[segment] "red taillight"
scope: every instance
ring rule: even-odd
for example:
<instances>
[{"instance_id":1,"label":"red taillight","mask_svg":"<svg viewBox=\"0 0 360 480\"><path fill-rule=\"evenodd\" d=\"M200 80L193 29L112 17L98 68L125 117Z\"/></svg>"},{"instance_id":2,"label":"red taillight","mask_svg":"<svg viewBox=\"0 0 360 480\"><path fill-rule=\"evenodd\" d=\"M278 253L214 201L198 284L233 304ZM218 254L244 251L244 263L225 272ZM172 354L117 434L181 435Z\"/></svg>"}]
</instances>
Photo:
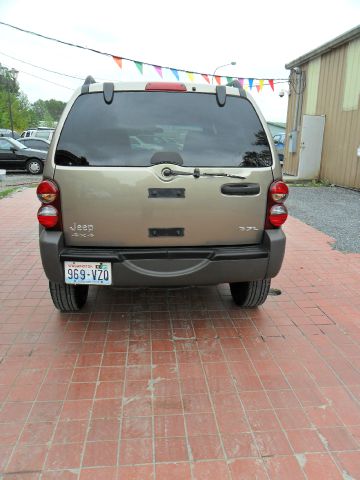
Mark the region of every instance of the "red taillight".
<instances>
[{"instance_id":1,"label":"red taillight","mask_svg":"<svg viewBox=\"0 0 360 480\"><path fill-rule=\"evenodd\" d=\"M288 216L287 208L282 203L287 199L289 191L287 186L284 182L280 181L276 181L270 185L268 196L267 212L267 216L265 224L265 228L269 229L274 228L278 228L282 226L285 222Z\"/></svg>"},{"instance_id":2,"label":"red taillight","mask_svg":"<svg viewBox=\"0 0 360 480\"><path fill-rule=\"evenodd\" d=\"M41 202L45 204L53 203L56 199L59 193L59 190L57 186L53 181L49 180L44 180L38 185L37 190L37 195L40 201Z\"/></svg>"},{"instance_id":3,"label":"red taillight","mask_svg":"<svg viewBox=\"0 0 360 480\"><path fill-rule=\"evenodd\" d=\"M270 187L270 193L274 202L279 203L281 203L285 201L288 196L289 191L288 187L285 183L281 181L278 181L273 183Z\"/></svg>"},{"instance_id":4,"label":"red taillight","mask_svg":"<svg viewBox=\"0 0 360 480\"><path fill-rule=\"evenodd\" d=\"M170 82L148 82L145 88L146 91L169 91L186 92L187 90L186 86L182 83Z\"/></svg>"},{"instance_id":5,"label":"red taillight","mask_svg":"<svg viewBox=\"0 0 360 480\"><path fill-rule=\"evenodd\" d=\"M273 205L270 210L269 215L269 220L272 225L276 227L280 227L283 223L284 224L288 216L287 208L283 205L279 204L277 205Z\"/></svg>"},{"instance_id":6,"label":"red taillight","mask_svg":"<svg viewBox=\"0 0 360 480\"><path fill-rule=\"evenodd\" d=\"M48 229L58 230L61 229L61 216L60 193L59 189L56 183L52 180L44 180L37 186L37 195L42 205L39 209L37 215L38 220L40 224L44 227Z\"/></svg>"},{"instance_id":7,"label":"red taillight","mask_svg":"<svg viewBox=\"0 0 360 480\"><path fill-rule=\"evenodd\" d=\"M39 208L37 215L40 224L46 228L52 228L56 226L59 220L59 214L57 209L51 205L46 205Z\"/></svg>"}]
</instances>

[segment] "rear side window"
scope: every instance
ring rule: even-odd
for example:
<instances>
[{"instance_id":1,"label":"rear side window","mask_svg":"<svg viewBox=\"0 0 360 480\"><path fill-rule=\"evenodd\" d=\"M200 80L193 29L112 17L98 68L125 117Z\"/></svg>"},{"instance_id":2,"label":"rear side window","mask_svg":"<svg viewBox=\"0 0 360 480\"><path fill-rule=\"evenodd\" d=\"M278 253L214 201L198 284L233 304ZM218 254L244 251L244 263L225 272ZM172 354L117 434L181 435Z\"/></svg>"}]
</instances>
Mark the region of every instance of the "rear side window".
<instances>
[{"instance_id":1,"label":"rear side window","mask_svg":"<svg viewBox=\"0 0 360 480\"><path fill-rule=\"evenodd\" d=\"M34 149L46 150L47 148L47 144L44 142L39 141L35 140L30 140L23 142L26 147Z\"/></svg>"},{"instance_id":2,"label":"rear side window","mask_svg":"<svg viewBox=\"0 0 360 480\"><path fill-rule=\"evenodd\" d=\"M109 105L105 103L102 92L82 95L77 98L64 124L56 150L55 161L56 165L77 166L150 166L153 155L164 156L164 163L169 152L181 157L183 166L234 167L266 167L272 164L271 152L266 134L252 105L248 100L240 97L228 96L224 107L219 107L214 94L162 92L115 92L113 102Z\"/></svg>"}]
</instances>

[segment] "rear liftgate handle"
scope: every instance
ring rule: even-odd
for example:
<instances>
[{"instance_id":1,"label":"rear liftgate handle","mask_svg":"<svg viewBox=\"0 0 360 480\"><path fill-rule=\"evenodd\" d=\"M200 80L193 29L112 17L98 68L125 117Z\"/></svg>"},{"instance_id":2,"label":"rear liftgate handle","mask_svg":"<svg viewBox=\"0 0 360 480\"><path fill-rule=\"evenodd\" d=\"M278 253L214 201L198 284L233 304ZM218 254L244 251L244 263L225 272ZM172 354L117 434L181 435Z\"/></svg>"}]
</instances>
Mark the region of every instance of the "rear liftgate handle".
<instances>
[{"instance_id":1,"label":"rear liftgate handle","mask_svg":"<svg viewBox=\"0 0 360 480\"><path fill-rule=\"evenodd\" d=\"M260 193L260 185L255 183L243 183L235 184L237 183L233 183L229 184L225 184L221 186L221 192L225 195L234 195L241 196L256 195Z\"/></svg>"}]
</instances>

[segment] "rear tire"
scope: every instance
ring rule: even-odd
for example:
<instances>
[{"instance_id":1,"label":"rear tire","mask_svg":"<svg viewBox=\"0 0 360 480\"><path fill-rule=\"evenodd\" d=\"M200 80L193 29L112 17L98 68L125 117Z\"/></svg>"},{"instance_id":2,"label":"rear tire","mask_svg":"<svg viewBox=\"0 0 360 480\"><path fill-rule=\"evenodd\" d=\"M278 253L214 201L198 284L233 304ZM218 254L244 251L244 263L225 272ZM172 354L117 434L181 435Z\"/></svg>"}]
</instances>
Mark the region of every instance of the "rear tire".
<instances>
[{"instance_id":1,"label":"rear tire","mask_svg":"<svg viewBox=\"0 0 360 480\"><path fill-rule=\"evenodd\" d=\"M62 312L72 312L79 311L85 304L87 300L89 285L77 285L59 284L49 281L49 287L50 293L55 307Z\"/></svg>"},{"instance_id":2,"label":"rear tire","mask_svg":"<svg viewBox=\"0 0 360 480\"><path fill-rule=\"evenodd\" d=\"M265 301L268 295L271 283L271 279L260 280L247 282L235 283L230 283L231 294L235 303L240 306L245 307L256 307L262 305Z\"/></svg>"}]
</instances>

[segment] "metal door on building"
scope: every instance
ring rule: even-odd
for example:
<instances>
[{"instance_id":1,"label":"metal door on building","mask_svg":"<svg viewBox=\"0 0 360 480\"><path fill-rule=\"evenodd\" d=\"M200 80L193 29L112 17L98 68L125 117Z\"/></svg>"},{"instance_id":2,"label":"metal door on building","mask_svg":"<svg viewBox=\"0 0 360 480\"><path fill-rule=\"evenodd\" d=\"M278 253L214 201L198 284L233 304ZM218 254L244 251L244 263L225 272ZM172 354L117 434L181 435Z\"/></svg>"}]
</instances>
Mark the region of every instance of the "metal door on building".
<instances>
[{"instance_id":1,"label":"metal door on building","mask_svg":"<svg viewBox=\"0 0 360 480\"><path fill-rule=\"evenodd\" d=\"M303 117L299 155L298 178L303 179L315 179L319 177L321 161L322 150L325 121L325 116L321 115L304 115Z\"/></svg>"}]
</instances>

